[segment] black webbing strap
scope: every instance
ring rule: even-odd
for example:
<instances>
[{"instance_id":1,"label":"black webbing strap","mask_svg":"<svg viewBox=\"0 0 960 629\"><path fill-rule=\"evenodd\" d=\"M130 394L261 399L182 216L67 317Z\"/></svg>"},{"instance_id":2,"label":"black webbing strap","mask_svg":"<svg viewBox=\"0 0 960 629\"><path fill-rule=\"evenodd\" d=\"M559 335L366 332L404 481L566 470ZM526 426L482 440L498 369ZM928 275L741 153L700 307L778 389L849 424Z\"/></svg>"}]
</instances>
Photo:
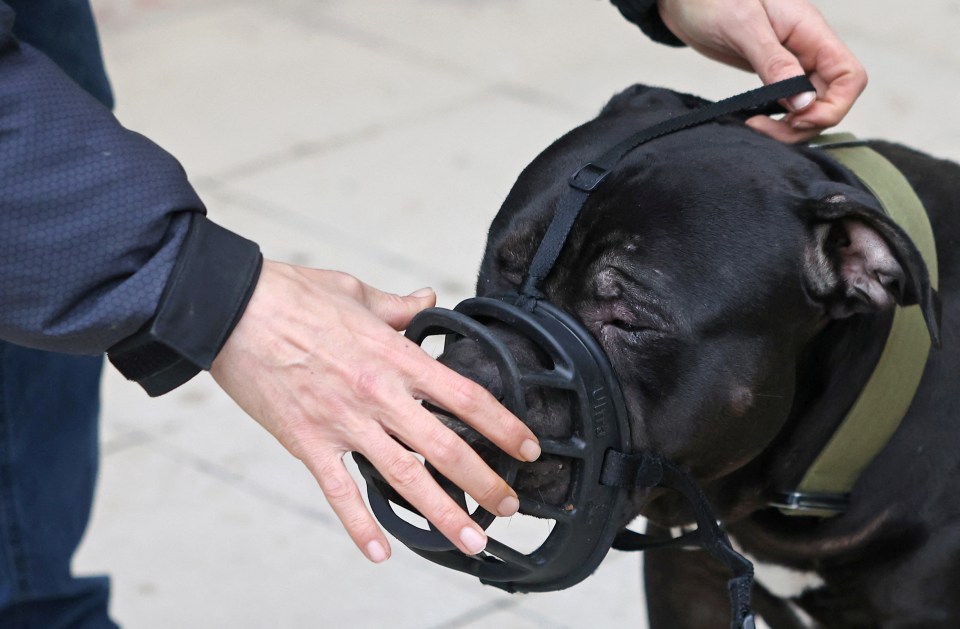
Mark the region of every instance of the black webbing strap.
<instances>
[{"instance_id":1,"label":"black webbing strap","mask_svg":"<svg viewBox=\"0 0 960 629\"><path fill-rule=\"evenodd\" d=\"M625 530L618 534L612 546L618 550L642 551L658 548L702 548L733 572L728 584L731 609L731 629L754 629L754 621L750 603L753 580L752 563L734 550L725 532L720 528L704 493L689 475L673 463L654 454L645 452L625 453L612 450L607 451L601 470L601 485L638 488L662 487L676 491L684 497L692 509L697 525L696 529L674 538L660 538Z\"/></svg>"},{"instance_id":2,"label":"black webbing strap","mask_svg":"<svg viewBox=\"0 0 960 629\"><path fill-rule=\"evenodd\" d=\"M663 478L663 464L659 456L646 453L627 453L609 449L605 455L601 470L600 485L633 488L650 488L659 485Z\"/></svg>"},{"instance_id":3,"label":"black webbing strap","mask_svg":"<svg viewBox=\"0 0 960 629\"><path fill-rule=\"evenodd\" d=\"M726 115L737 114L754 115L780 113L785 111L777 101L796 94L816 90L805 76L799 76L755 89L696 109L682 115L659 122L630 136L595 159L585 164L568 178L569 187L561 197L553 218L530 266L521 290L522 295L533 298L541 297L539 287L552 269L578 216L590 195L625 156L640 145L663 136L709 122Z\"/></svg>"}]
</instances>

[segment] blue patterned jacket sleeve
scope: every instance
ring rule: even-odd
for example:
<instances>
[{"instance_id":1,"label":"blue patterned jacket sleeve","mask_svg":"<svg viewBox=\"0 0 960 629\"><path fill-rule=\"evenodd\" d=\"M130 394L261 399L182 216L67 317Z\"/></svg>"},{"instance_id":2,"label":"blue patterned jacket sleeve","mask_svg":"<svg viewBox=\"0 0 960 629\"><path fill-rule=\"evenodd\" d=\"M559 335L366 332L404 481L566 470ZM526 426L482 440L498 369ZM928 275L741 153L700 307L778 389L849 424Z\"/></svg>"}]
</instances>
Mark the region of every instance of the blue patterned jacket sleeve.
<instances>
[{"instance_id":1,"label":"blue patterned jacket sleeve","mask_svg":"<svg viewBox=\"0 0 960 629\"><path fill-rule=\"evenodd\" d=\"M0 1L0 338L30 347L73 353L100 353L110 349L111 358L126 375L140 382L152 394L162 393L210 365L245 306L259 273L260 255L256 245L211 223L178 161L147 139L122 127L107 108L70 79L45 56L13 35L14 11Z\"/></svg>"}]
</instances>

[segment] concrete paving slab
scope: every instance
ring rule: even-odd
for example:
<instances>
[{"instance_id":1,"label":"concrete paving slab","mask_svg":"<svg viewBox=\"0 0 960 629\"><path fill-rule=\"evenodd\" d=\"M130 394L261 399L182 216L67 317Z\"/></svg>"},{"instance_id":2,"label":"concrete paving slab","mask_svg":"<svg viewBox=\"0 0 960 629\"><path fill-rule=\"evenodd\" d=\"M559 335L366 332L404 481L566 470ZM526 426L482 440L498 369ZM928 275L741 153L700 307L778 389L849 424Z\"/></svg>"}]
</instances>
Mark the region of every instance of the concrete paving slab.
<instances>
[{"instance_id":1,"label":"concrete paving slab","mask_svg":"<svg viewBox=\"0 0 960 629\"><path fill-rule=\"evenodd\" d=\"M407 294L424 286L432 285L449 299L452 290L456 299L473 290L473 279L458 275L410 251L393 252L379 246L375 237L352 230L353 216L337 209L335 200L330 202L324 197L308 201L306 209L290 199L296 192L278 194L276 198L250 193L227 186L201 186L202 197L216 209L216 220L224 226L256 237L265 258L325 269L333 269L352 274L380 288L401 294Z\"/></svg>"},{"instance_id":2,"label":"concrete paving slab","mask_svg":"<svg viewBox=\"0 0 960 629\"><path fill-rule=\"evenodd\" d=\"M427 107L462 98L476 88L459 78L395 60L391 56L317 32L295 22L276 18L267 4L212 5L208 10L183 13L178 20L140 23L104 38L105 57L112 73L119 120L146 135L176 155L193 177L230 171L260 160L274 160L301 146L352 136Z\"/></svg>"},{"instance_id":3,"label":"concrete paving slab","mask_svg":"<svg viewBox=\"0 0 960 629\"><path fill-rule=\"evenodd\" d=\"M344 38L389 50L410 60L494 82L518 98L577 113L580 117L592 116L610 96L635 82L671 86L717 98L757 85L757 80L743 72L711 64L705 72L703 59L691 51L678 50L652 43L634 26L625 21L611 4L604 2L554 2L550 0L530 0L522 2L495 1L472 3L425 0L409 3L395 3L384 0L364 3L364 10L345 0L313 4L307 0L283 0L296 8L296 13L324 28L340 32ZM694 74L697 83L684 81Z\"/></svg>"},{"instance_id":4,"label":"concrete paving slab","mask_svg":"<svg viewBox=\"0 0 960 629\"><path fill-rule=\"evenodd\" d=\"M473 610L469 610L463 615L429 629L476 629L494 627L501 627L515 629L560 629L568 625L559 625L551 621L518 609L511 605L505 608L496 603ZM503 605L509 605L508 601Z\"/></svg>"},{"instance_id":5,"label":"concrete paving slab","mask_svg":"<svg viewBox=\"0 0 960 629\"><path fill-rule=\"evenodd\" d=\"M960 121L951 111L960 101L960 66L938 56L924 55L922 51L902 48L893 48L886 44L865 41L857 47L858 54L870 71L871 83L842 127L864 138L881 139L899 142L938 157L960 161Z\"/></svg>"},{"instance_id":6,"label":"concrete paving slab","mask_svg":"<svg viewBox=\"0 0 960 629\"><path fill-rule=\"evenodd\" d=\"M692 51L673 49L650 42L604 3L530 1L522 3L493 2L475 3L466 11L456 3L428 0L412 3L375 2L365 11L348 2L313 3L303 0L284 0L319 24L338 25L343 36L439 67L454 66L458 71L502 82L501 88L520 98L523 93L546 107L555 107L590 116L607 97L635 82L668 87L716 99L759 85L755 76L708 62ZM948 158L958 159L956 133L960 123L946 113L960 95L956 87L960 72L960 49L955 44L955 32L960 23L960 5L953 0L935 0L908 7L894 0L877 3L818 3L819 8L869 71L872 85L842 127L865 137L887 137ZM900 120L905 109L919 121Z\"/></svg>"},{"instance_id":7,"label":"concrete paving slab","mask_svg":"<svg viewBox=\"0 0 960 629\"><path fill-rule=\"evenodd\" d=\"M545 146L571 126L570 116L544 112L532 106L512 102L501 95L485 93L456 109L382 131L374 137L360 139L348 145L277 165L241 178L226 179L223 190L247 195L247 204L259 204L271 211L288 213L319 237L393 256L391 266L417 272L427 284L472 292L489 224L521 169ZM365 277L370 283L382 282L380 277Z\"/></svg>"},{"instance_id":8,"label":"concrete paving slab","mask_svg":"<svg viewBox=\"0 0 960 629\"><path fill-rule=\"evenodd\" d=\"M960 72L960 49L957 45L956 37L957 27L960 23L960 4L954 0L930 0L905 4L898 0L874 0L868 3L858 2L818 2L818 6L835 30L848 39L855 36L857 40L868 41L897 53L910 53L927 60L937 59L952 66L953 73ZM917 71L901 78L911 82L918 82L938 76L938 72L919 66ZM865 63L872 74L885 69L881 65L872 63ZM860 50L853 43L852 48L860 55Z\"/></svg>"},{"instance_id":9,"label":"concrete paving slab","mask_svg":"<svg viewBox=\"0 0 960 629\"><path fill-rule=\"evenodd\" d=\"M594 574L584 581L570 589L559 592L532 594L521 597L515 609L519 613L524 609L549 619L551 627L581 628L602 626L607 627L646 627L645 599L641 582L641 553L622 553L612 550Z\"/></svg>"},{"instance_id":10,"label":"concrete paving slab","mask_svg":"<svg viewBox=\"0 0 960 629\"><path fill-rule=\"evenodd\" d=\"M444 571L422 571L418 557L398 557L378 567L363 560L347 536L324 521L271 505L195 465L177 447L165 446L126 449L104 459L101 489L92 527L102 535L90 537L75 562L80 571L110 571L115 587L113 611L119 621L133 627L384 627L424 627L438 624L482 603L482 589L476 595L452 582Z\"/></svg>"}]
</instances>

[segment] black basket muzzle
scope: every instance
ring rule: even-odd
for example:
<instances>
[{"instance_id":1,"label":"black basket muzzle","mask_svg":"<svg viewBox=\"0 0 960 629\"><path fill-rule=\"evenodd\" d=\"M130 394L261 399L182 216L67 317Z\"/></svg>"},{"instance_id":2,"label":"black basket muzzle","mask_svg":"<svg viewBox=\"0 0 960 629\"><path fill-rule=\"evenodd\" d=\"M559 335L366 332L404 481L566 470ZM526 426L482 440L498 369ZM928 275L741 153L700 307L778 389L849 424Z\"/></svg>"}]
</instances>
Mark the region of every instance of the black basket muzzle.
<instances>
[{"instance_id":1,"label":"black basket muzzle","mask_svg":"<svg viewBox=\"0 0 960 629\"><path fill-rule=\"evenodd\" d=\"M490 298L480 297L463 301L453 310L434 308L421 312L410 325L405 335L419 345L430 336L445 335L445 347L462 338L471 339L497 367L501 382L501 403L523 421L528 417L527 392L533 388L562 390L570 401L571 428L569 437L562 439L539 438L542 452L564 460L571 472L567 495L558 503L544 502L541 496L519 495L519 513L555 521L550 534L538 548L527 555L491 537L483 554L472 557L461 552L434 527L421 528L400 517L394 506L416 511L393 490L364 458L354 455L367 484L370 503L376 517L391 534L420 555L441 565L479 577L482 582L510 591L551 591L573 586L593 572L609 550L619 530L627 492L619 487L600 484L605 455L610 450L629 450L629 426L620 387L604 352L593 338L576 320L547 302L530 300L514 294ZM546 368L522 367L505 342L495 334L490 324L500 324L524 336L553 364ZM522 463L502 453L493 465L506 482L512 484ZM465 493L431 468L431 473L461 507L466 508ZM488 528L496 516L479 507L470 515L482 528Z\"/></svg>"},{"instance_id":2,"label":"black basket muzzle","mask_svg":"<svg viewBox=\"0 0 960 629\"><path fill-rule=\"evenodd\" d=\"M728 584L731 606L731 628L751 629L754 625L750 604L753 571L751 563L734 551L712 512L705 495L685 470L651 452L630 452L629 426L620 387L603 350L577 320L550 304L541 288L552 270L576 220L592 194L627 155L647 142L731 115L745 118L761 113L784 112L778 100L815 88L806 77L798 76L662 120L631 135L583 165L570 176L518 294L465 300L453 310L432 309L421 312L408 327L407 336L420 345L429 336L446 335L448 344L460 338L472 339L497 367L502 385L501 402L523 421L528 415L526 392L530 387L553 388L571 393L572 434L565 440L552 440L538 436L543 453L568 459L573 470L567 496L561 504L546 503L537 496L520 495L520 513L556 521L547 539L535 551L525 554L491 538L480 556L466 556L432 527L421 529L398 516L394 504L416 512L382 478L362 456L354 454L367 484L372 510L386 529L415 552L437 563L478 577L485 583L511 591L550 591L572 586L593 572L611 547L633 551L661 547L702 547L734 573ZM678 491L692 507L698 529L675 539L657 540L629 531L617 536L628 491L657 486ZM496 322L524 335L553 363L549 369L524 368L489 326ZM495 467L509 484L515 480L519 463L502 454ZM461 507L467 507L465 493L431 469L435 477ZM496 517L478 507L471 515L480 526L487 529Z\"/></svg>"}]
</instances>

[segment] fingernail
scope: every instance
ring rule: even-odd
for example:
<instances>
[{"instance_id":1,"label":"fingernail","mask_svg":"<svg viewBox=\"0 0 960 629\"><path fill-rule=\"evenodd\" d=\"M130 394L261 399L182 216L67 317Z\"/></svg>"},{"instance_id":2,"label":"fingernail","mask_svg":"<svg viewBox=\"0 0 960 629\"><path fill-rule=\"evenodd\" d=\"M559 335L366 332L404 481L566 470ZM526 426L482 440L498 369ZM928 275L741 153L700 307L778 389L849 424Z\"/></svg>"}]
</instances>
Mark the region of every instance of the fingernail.
<instances>
[{"instance_id":1,"label":"fingernail","mask_svg":"<svg viewBox=\"0 0 960 629\"><path fill-rule=\"evenodd\" d=\"M469 554L475 555L483 551L486 545L486 536L475 529L471 527L464 527L460 533L460 539L462 543L466 548Z\"/></svg>"},{"instance_id":2,"label":"fingernail","mask_svg":"<svg viewBox=\"0 0 960 629\"><path fill-rule=\"evenodd\" d=\"M808 121L799 120L791 123L792 128L799 131L804 131L813 129L815 126L814 124Z\"/></svg>"},{"instance_id":3,"label":"fingernail","mask_svg":"<svg viewBox=\"0 0 960 629\"><path fill-rule=\"evenodd\" d=\"M793 111L799 111L807 107L815 101L817 94L813 91L805 92L794 96L788 99L790 105Z\"/></svg>"},{"instance_id":4,"label":"fingernail","mask_svg":"<svg viewBox=\"0 0 960 629\"><path fill-rule=\"evenodd\" d=\"M522 443L519 451L521 456L525 461L530 462L537 460L541 453L541 447L535 442L528 439Z\"/></svg>"},{"instance_id":5,"label":"fingernail","mask_svg":"<svg viewBox=\"0 0 960 629\"><path fill-rule=\"evenodd\" d=\"M498 513L502 516L511 516L517 512L519 508L519 502L517 497L511 496L507 496L498 504Z\"/></svg>"},{"instance_id":6,"label":"fingernail","mask_svg":"<svg viewBox=\"0 0 960 629\"><path fill-rule=\"evenodd\" d=\"M380 563L387 559L387 553L383 545L379 541L373 540L366 545L366 549L368 558L375 563Z\"/></svg>"},{"instance_id":7,"label":"fingernail","mask_svg":"<svg viewBox=\"0 0 960 629\"><path fill-rule=\"evenodd\" d=\"M424 287L410 294L409 296L419 298L427 297L431 296L434 292L432 288L428 287Z\"/></svg>"}]
</instances>

